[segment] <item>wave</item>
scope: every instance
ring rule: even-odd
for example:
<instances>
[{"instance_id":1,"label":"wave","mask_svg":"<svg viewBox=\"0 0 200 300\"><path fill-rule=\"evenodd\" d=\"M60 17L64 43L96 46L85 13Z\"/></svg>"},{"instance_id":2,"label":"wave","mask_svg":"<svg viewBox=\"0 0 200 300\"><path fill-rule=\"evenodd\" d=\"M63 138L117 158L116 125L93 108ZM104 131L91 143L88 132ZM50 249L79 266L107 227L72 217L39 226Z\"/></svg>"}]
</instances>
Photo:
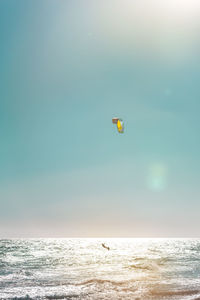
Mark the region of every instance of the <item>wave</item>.
<instances>
[{"instance_id":1,"label":"wave","mask_svg":"<svg viewBox=\"0 0 200 300\"><path fill-rule=\"evenodd\" d=\"M8 298L11 300L35 300L32 298L28 295L27 295L23 297L18 297Z\"/></svg>"},{"instance_id":2,"label":"wave","mask_svg":"<svg viewBox=\"0 0 200 300\"><path fill-rule=\"evenodd\" d=\"M129 293L134 293L138 291L138 287L135 286L135 280L133 279L121 281L116 281L104 279L91 279L80 283L75 284L78 286L83 285L81 286L92 285L102 285L102 286L104 290L104 285L110 285L110 288L116 291L119 291L119 287L121 291L126 293L131 292ZM109 286L105 287L108 288L108 287Z\"/></svg>"},{"instance_id":3,"label":"wave","mask_svg":"<svg viewBox=\"0 0 200 300\"><path fill-rule=\"evenodd\" d=\"M76 295L66 295L62 294L64 295L57 295L45 296L46 299L51 300L68 299L66 300L68 300L76 298L78 298L81 296L79 295L74 294Z\"/></svg>"},{"instance_id":4,"label":"wave","mask_svg":"<svg viewBox=\"0 0 200 300\"><path fill-rule=\"evenodd\" d=\"M130 281L115 281L104 279L106 280L102 279L91 279L86 281L85 281L75 284L77 286L83 285L98 284L103 284L108 283L114 285L118 285L118 286L126 284L128 284L126 283Z\"/></svg>"},{"instance_id":5,"label":"wave","mask_svg":"<svg viewBox=\"0 0 200 300\"><path fill-rule=\"evenodd\" d=\"M151 293L151 295L156 296L163 297L172 296L170 297L175 296L188 296L195 295L200 293L200 290L180 290L168 291L164 291L152 290ZM200 298L196 298L195 300L196 300L200 299Z\"/></svg>"},{"instance_id":6,"label":"wave","mask_svg":"<svg viewBox=\"0 0 200 300\"><path fill-rule=\"evenodd\" d=\"M133 264L129 266L131 268L144 270L151 271L158 271L159 269L159 265L156 263L150 262L152 263L139 263Z\"/></svg>"},{"instance_id":7,"label":"wave","mask_svg":"<svg viewBox=\"0 0 200 300\"><path fill-rule=\"evenodd\" d=\"M134 258L133 264L129 265L129 268L133 268L138 269L150 271L159 271L160 269L160 267L162 267L168 263L168 259L167 257L153 258L150 259L145 257L138 257Z\"/></svg>"},{"instance_id":8,"label":"wave","mask_svg":"<svg viewBox=\"0 0 200 300\"><path fill-rule=\"evenodd\" d=\"M57 294L53 295L49 295L43 296L46 298L44 299L53 300L60 300L62 299L69 300L73 299L78 298L81 296L79 295L75 295L77 294L72 295L64 294L60 295ZM27 295L28 296L23 297L19 297L9 298L9 300L35 300L35 298L32 298Z\"/></svg>"}]
</instances>

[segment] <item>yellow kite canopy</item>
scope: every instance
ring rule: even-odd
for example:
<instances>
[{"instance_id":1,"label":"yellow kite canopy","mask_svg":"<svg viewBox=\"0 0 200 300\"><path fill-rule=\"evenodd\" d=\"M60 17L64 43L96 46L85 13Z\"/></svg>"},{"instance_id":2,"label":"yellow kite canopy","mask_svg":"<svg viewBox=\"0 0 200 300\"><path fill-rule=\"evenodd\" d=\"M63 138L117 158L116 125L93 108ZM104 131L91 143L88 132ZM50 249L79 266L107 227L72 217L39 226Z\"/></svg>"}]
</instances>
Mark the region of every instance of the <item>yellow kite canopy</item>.
<instances>
[{"instance_id":1,"label":"yellow kite canopy","mask_svg":"<svg viewBox=\"0 0 200 300\"><path fill-rule=\"evenodd\" d=\"M124 127L123 120L118 118L113 118L112 121L113 124L116 124L118 132L121 133L125 132L124 131Z\"/></svg>"}]
</instances>

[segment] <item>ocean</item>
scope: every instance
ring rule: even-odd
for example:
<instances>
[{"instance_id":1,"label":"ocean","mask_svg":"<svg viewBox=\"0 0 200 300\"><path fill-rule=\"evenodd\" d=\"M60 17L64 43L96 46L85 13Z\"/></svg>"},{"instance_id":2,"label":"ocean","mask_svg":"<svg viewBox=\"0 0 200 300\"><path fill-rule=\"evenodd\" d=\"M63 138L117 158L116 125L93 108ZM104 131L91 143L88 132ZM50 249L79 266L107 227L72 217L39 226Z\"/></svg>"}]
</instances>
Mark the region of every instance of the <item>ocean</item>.
<instances>
[{"instance_id":1,"label":"ocean","mask_svg":"<svg viewBox=\"0 0 200 300\"><path fill-rule=\"evenodd\" d=\"M83 239L76 238L68 239L0 239L0 299L99 299L127 299L136 300L161 299L200 300L200 239L127 239L105 238ZM108 246L110 250L103 248L102 243Z\"/></svg>"}]
</instances>

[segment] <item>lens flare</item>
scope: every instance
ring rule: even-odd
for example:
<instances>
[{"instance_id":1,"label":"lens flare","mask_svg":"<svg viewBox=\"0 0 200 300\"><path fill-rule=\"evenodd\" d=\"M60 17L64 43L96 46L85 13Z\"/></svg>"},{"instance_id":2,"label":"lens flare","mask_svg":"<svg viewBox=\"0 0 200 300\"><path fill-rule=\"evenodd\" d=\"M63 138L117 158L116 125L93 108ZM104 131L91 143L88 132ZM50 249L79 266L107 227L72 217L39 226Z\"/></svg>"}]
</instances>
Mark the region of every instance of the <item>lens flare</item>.
<instances>
[{"instance_id":1,"label":"lens flare","mask_svg":"<svg viewBox=\"0 0 200 300\"><path fill-rule=\"evenodd\" d=\"M147 184L148 186L151 190L160 191L165 189L167 185L167 169L165 165L157 163L158 164L153 164L149 169L147 180Z\"/></svg>"}]
</instances>

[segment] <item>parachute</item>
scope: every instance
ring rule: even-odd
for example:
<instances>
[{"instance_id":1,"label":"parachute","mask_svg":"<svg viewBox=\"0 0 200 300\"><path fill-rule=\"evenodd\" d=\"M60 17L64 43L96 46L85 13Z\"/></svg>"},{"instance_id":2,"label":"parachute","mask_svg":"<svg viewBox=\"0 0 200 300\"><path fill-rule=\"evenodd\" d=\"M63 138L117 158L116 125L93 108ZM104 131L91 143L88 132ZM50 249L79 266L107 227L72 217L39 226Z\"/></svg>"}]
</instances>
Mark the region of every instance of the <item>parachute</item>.
<instances>
[{"instance_id":1,"label":"parachute","mask_svg":"<svg viewBox=\"0 0 200 300\"><path fill-rule=\"evenodd\" d=\"M113 118L112 121L113 124L116 124L118 132L121 133L125 132L124 131L124 124L122 119L117 118Z\"/></svg>"}]
</instances>

